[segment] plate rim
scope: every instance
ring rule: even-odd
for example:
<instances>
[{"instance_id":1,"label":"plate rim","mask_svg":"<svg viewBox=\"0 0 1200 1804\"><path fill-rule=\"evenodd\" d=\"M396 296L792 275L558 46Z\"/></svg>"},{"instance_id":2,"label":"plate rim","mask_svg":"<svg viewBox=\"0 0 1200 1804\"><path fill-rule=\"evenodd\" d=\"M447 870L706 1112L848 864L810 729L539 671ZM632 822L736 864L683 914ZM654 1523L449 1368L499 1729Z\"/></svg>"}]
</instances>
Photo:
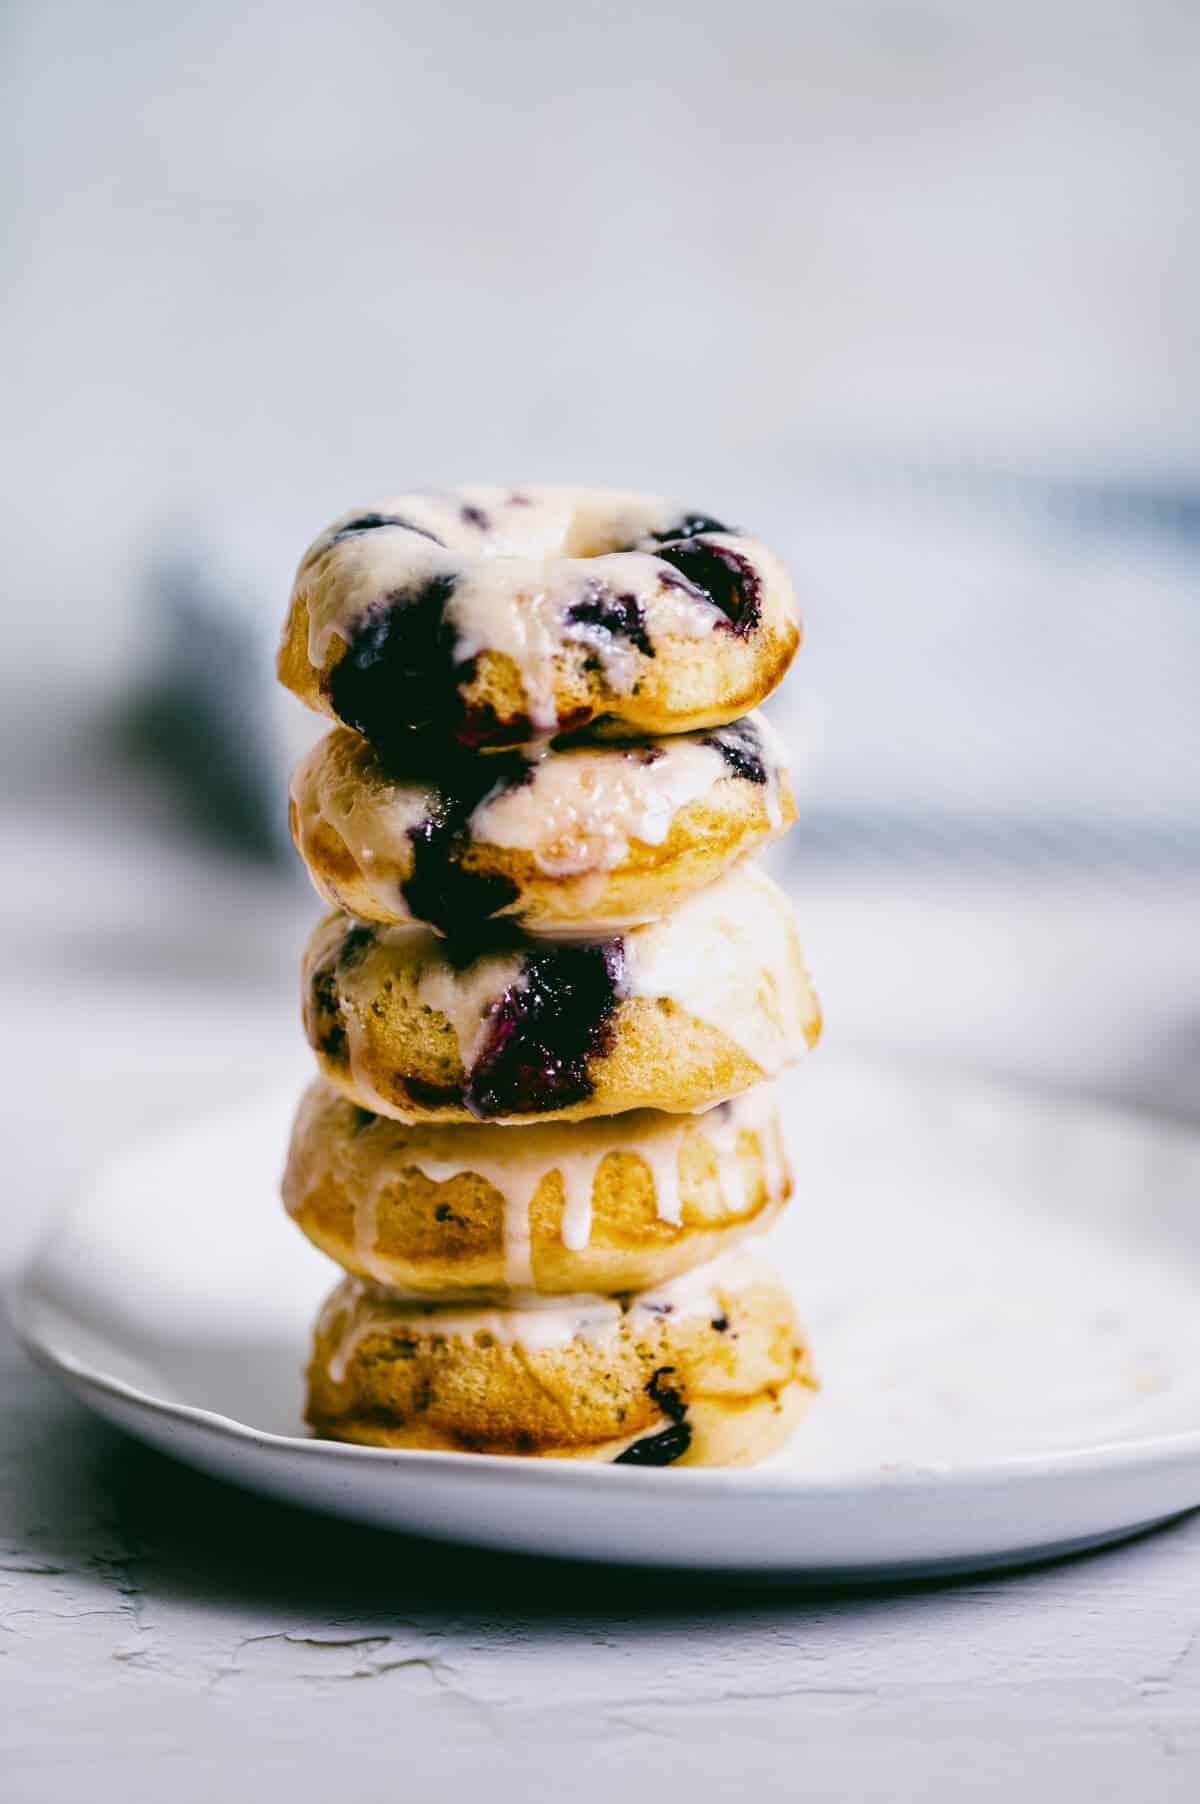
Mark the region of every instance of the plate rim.
<instances>
[{"instance_id":1,"label":"plate rim","mask_svg":"<svg viewBox=\"0 0 1200 1804\"><path fill-rule=\"evenodd\" d=\"M1200 1459L1200 1427L1071 1449L977 1459L967 1469L927 1463L899 1463L881 1468L867 1479L807 1478L801 1470L773 1471L770 1467L645 1469L570 1459L538 1459L434 1449L385 1448L275 1433L198 1405L160 1398L66 1354L37 1329L37 1293L27 1285L28 1272L11 1284L4 1299L9 1319L25 1352L43 1369L67 1383L68 1387L96 1391L146 1414L180 1422L215 1439L283 1454L347 1463L428 1469L448 1475L477 1473L483 1460L490 1475L562 1486L584 1486L596 1482L628 1491L676 1490L680 1483L708 1492L802 1497L827 1502L849 1495L861 1500L877 1493L889 1496L947 1485L963 1491L1005 1483L1111 1476L1155 1464L1171 1468Z\"/></svg>"},{"instance_id":2,"label":"plate rim","mask_svg":"<svg viewBox=\"0 0 1200 1804\"><path fill-rule=\"evenodd\" d=\"M150 1417L177 1422L218 1442L324 1462L429 1471L450 1482L485 1469L494 1480L576 1488L603 1485L622 1492L677 1491L680 1485L704 1494L803 1499L826 1502L925 1493L944 1485L966 1492L1003 1483L1032 1484L1060 1478L1100 1478L1154 1467L1169 1471L1200 1460L1200 1426L1110 1440L1079 1447L973 1458L969 1467L927 1462L890 1462L866 1476L810 1478L801 1469L762 1467L643 1469L584 1460L524 1457L437 1449L375 1447L265 1430L203 1406L161 1397L62 1350L38 1315L45 1307L61 1307L39 1290L40 1266L66 1224L97 1206L115 1182L176 1144L228 1122L265 1111L289 1093L276 1081L221 1107L200 1111L101 1162L60 1208L50 1210L25 1261L0 1288L0 1303L23 1348L36 1364L76 1394L92 1391ZM1079 1122L1104 1123L1200 1154L1200 1126L1094 1096L1065 1093L979 1072L965 1073L937 1059L920 1060L915 1071L893 1056L855 1053L837 1056L835 1062L920 1091L949 1091L963 1099L994 1099L1041 1116L1065 1112Z\"/></svg>"}]
</instances>

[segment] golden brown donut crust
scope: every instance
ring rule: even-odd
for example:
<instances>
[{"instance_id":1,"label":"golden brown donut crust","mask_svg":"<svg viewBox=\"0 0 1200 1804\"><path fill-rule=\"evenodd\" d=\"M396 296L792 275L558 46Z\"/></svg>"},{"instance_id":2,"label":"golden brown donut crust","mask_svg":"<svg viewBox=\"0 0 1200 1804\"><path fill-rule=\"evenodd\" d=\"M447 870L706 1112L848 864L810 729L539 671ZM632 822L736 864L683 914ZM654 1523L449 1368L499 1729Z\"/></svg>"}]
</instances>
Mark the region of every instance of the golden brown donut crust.
<instances>
[{"instance_id":1,"label":"golden brown donut crust","mask_svg":"<svg viewBox=\"0 0 1200 1804\"><path fill-rule=\"evenodd\" d=\"M472 1335L438 1331L434 1323L346 1278L328 1300L317 1325L308 1379L307 1421L319 1435L373 1446L612 1461L640 1442L666 1435L669 1458L634 1460L646 1464L745 1465L776 1451L798 1422L816 1387L809 1352L787 1291L767 1269L751 1279L712 1280L712 1305L701 1313L657 1314L646 1308L626 1307L614 1331L587 1334L550 1346L520 1344L498 1318Z\"/></svg>"},{"instance_id":2,"label":"golden brown donut crust","mask_svg":"<svg viewBox=\"0 0 1200 1804\"><path fill-rule=\"evenodd\" d=\"M548 731L602 721L621 735L679 733L732 721L758 705L781 681L801 641L795 597L783 566L760 542L656 498L617 492L544 488L517 491L469 489L448 497L401 495L341 516L306 551L295 580L278 658L278 679L307 705L358 729L378 744L407 728L431 726L473 745L517 745ZM420 629L432 650L405 652L411 663L388 702L378 649L387 635L386 611L416 602L438 616ZM369 721L337 673L364 628L372 637L363 661L373 668ZM745 611L733 618L713 602L732 574ZM527 622L517 641L537 643L536 658L511 649L513 618ZM414 647L419 633L397 619L396 632ZM487 589L482 607L463 598Z\"/></svg>"},{"instance_id":3,"label":"golden brown donut crust","mask_svg":"<svg viewBox=\"0 0 1200 1804\"><path fill-rule=\"evenodd\" d=\"M740 718L766 700L783 679L800 645L799 623L773 614L750 645L740 641L706 654L689 635L673 636L655 653L629 694L615 693L579 651L561 652L553 661L554 718L562 729L575 729L594 721L614 736L671 734L715 727ZM464 714L493 724L489 730L497 745L519 745L534 736L529 721L530 696L519 667L506 653L485 651L475 658L473 677L459 689ZM308 656L310 625L307 595L298 590L290 605L277 662L278 680L308 707L338 721L331 695L334 673L346 652L345 641L334 640L318 667Z\"/></svg>"},{"instance_id":4,"label":"golden brown donut crust","mask_svg":"<svg viewBox=\"0 0 1200 1804\"><path fill-rule=\"evenodd\" d=\"M772 1076L817 1041L821 1019L784 892L751 868L741 867L660 922L636 929L584 956L573 941L523 940L495 959L453 965L436 936L354 923L348 916L332 915L317 927L306 950L303 981L305 1030L324 1074L362 1108L403 1120L432 1122L578 1120L644 1107L682 1113L701 1111ZM623 973L646 971L651 993L627 993L614 984L603 1023L578 1060L579 1083L553 1091L529 1084L513 1103L495 1089L481 1094L479 1072L491 1042L488 1026L480 1028L484 1051L472 1050L470 1070L451 1014L481 994L469 1031L528 996L546 991L523 978L532 960L545 960L552 976L562 960L608 956L618 945ZM655 947L665 987L656 991Z\"/></svg>"},{"instance_id":5,"label":"golden brown donut crust","mask_svg":"<svg viewBox=\"0 0 1200 1804\"><path fill-rule=\"evenodd\" d=\"M533 1288L546 1293L616 1293L650 1288L711 1259L749 1234L764 1231L774 1220L793 1188L774 1100L756 1094L695 1119L639 1111L613 1121L524 1128L410 1126L364 1112L321 1079L305 1093L296 1117L283 1180L284 1205L308 1239L352 1274L433 1298L474 1293L504 1296L514 1281L508 1212L514 1210ZM564 1234L569 1183L588 1197L587 1243L569 1247Z\"/></svg>"},{"instance_id":6,"label":"golden brown donut crust","mask_svg":"<svg viewBox=\"0 0 1200 1804\"><path fill-rule=\"evenodd\" d=\"M447 846L456 890L468 906L476 896L479 918L509 917L527 931L550 934L633 924L658 918L788 829L797 815L787 766L773 761L773 747L762 723L746 722L725 731L766 738L746 763L756 779L740 776L701 735L623 745L575 746L548 752L520 798L532 813L541 805L541 790L556 782L560 802L570 773L578 776L580 800L560 839L532 849L488 842L488 808L479 806ZM427 779L400 776L370 743L346 728L324 736L297 767L290 786L289 821L293 839L316 890L327 903L361 919L389 924L425 919L442 932L451 928L436 910L443 892L426 901L414 880L423 824L439 820L447 806L446 794ZM653 782L659 769L697 755L712 765L712 782L671 810L669 829L657 843L621 828L621 812L634 782ZM605 766L612 767L615 790L606 823L603 790ZM621 856L609 853L607 829Z\"/></svg>"}]
</instances>

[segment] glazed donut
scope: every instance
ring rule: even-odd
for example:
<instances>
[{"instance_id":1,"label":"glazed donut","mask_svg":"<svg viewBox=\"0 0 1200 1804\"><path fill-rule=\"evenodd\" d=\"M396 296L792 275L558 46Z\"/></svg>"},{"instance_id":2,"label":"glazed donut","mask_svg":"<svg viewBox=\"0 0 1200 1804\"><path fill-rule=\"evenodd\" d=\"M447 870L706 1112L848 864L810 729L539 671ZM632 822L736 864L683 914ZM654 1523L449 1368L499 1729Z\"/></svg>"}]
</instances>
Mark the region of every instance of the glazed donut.
<instances>
[{"instance_id":1,"label":"glazed donut","mask_svg":"<svg viewBox=\"0 0 1200 1804\"><path fill-rule=\"evenodd\" d=\"M419 929L364 924L338 912L318 924L305 951L303 985L305 1030L325 1075L363 1108L412 1122L571 1120L641 1108L694 1113L746 1090L791 1062L818 1038L820 1019L785 894L752 865L743 864L682 903L667 919L599 940L532 940L503 928L472 950Z\"/></svg>"},{"instance_id":2,"label":"glazed donut","mask_svg":"<svg viewBox=\"0 0 1200 1804\"><path fill-rule=\"evenodd\" d=\"M430 758L424 772L412 761L398 767L350 730L336 729L317 743L293 774L289 814L293 837L316 888L326 901L364 919L391 924L421 921L444 933L470 932L491 916L508 915L530 933L604 932L658 918L754 848L783 832L796 817L784 751L764 718L755 716L701 733L622 744L573 745L530 760L519 751L464 759Z\"/></svg>"},{"instance_id":3,"label":"glazed donut","mask_svg":"<svg viewBox=\"0 0 1200 1804\"><path fill-rule=\"evenodd\" d=\"M780 563L760 542L656 498L612 491L549 487L520 490L473 488L446 495L401 495L341 516L306 551L295 580L277 666L281 681L305 703L357 730L384 752L400 750L414 728L433 731L472 747L511 746L597 720L619 735L675 733L719 725L741 716L764 699L783 677L800 641L793 589Z\"/></svg>"},{"instance_id":4,"label":"glazed donut","mask_svg":"<svg viewBox=\"0 0 1200 1804\"><path fill-rule=\"evenodd\" d=\"M519 1309L433 1308L401 1302L353 1277L343 1280L320 1313L308 1379L307 1421L320 1436L378 1446L596 1460L639 1465L745 1465L766 1457L788 1438L816 1389L807 1349L787 1292L768 1266L737 1251L670 1284L627 1299L592 1296L535 1299Z\"/></svg>"},{"instance_id":5,"label":"glazed donut","mask_svg":"<svg viewBox=\"0 0 1200 1804\"><path fill-rule=\"evenodd\" d=\"M286 1210L311 1241L348 1271L394 1290L443 1299L486 1295L495 1301L530 1289L546 1293L635 1291L667 1281L771 1224L792 1188L771 1086L761 1086L698 1117L643 1111L592 1121L504 1128L489 1125L411 1126L364 1112L321 1079L303 1097L294 1126L282 1187Z\"/></svg>"}]
</instances>

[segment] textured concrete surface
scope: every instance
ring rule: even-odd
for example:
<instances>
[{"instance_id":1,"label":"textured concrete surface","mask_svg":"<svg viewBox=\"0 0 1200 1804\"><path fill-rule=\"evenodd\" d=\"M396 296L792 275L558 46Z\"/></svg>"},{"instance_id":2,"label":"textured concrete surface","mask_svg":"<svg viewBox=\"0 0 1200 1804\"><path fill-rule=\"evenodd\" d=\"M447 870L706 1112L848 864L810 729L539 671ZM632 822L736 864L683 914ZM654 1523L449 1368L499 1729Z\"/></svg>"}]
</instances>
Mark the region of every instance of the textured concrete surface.
<instances>
[{"instance_id":1,"label":"textured concrete surface","mask_svg":"<svg viewBox=\"0 0 1200 1804\"><path fill-rule=\"evenodd\" d=\"M80 1795L209 1804L216 1797L459 1798L483 1783L510 1799L609 1798L617 1786L639 1798L675 1786L701 1798L801 1795L817 1800L1009 1800L1018 1793L1076 1803L1192 1799L1200 1778L1200 1518L1187 1519L1125 1547L1002 1578L863 1594L813 1595L772 1587L726 1587L489 1557L387 1537L272 1506L180 1470L90 1420L6 1348L0 1374L6 1405L0 1440L0 1684L4 1699L4 1796L14 1804L49 1804Z\"/></svg>"}]
</instances>

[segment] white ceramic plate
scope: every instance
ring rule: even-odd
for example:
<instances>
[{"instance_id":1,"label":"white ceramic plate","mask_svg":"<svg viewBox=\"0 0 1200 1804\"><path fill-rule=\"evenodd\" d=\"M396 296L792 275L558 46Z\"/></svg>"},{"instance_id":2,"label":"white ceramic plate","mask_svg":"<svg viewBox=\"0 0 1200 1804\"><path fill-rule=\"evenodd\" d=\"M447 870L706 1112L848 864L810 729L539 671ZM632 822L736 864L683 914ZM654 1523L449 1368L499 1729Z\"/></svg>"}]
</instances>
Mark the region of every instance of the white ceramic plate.
<instances>
[{"instance_id":1,"label":"white ceramic plate","mask_svg":"<svg viewBox=\"0 0 1200 1804\"><path fill-rule=\"evenodd\" d=\"M275 1194L294 1091L180 1135L112 1170L51 1234L13 1299L16 1322L31 1351L92 1408L167 1453L257 1491L364 1522L510 1550L638 1563L858 1578L1013 1563L1118 1537L1200 1503L1200 1136L1095 1109L814 1058L784 1090L798 1194L770 1243L797 1295L814 1341L824 1389L789 1450L752 1471L674 1471L346 1447L306 1439L300 1416L303 1362L316 1305L339 1275L288 1223Z\"/></svg>"}]
</instances>

